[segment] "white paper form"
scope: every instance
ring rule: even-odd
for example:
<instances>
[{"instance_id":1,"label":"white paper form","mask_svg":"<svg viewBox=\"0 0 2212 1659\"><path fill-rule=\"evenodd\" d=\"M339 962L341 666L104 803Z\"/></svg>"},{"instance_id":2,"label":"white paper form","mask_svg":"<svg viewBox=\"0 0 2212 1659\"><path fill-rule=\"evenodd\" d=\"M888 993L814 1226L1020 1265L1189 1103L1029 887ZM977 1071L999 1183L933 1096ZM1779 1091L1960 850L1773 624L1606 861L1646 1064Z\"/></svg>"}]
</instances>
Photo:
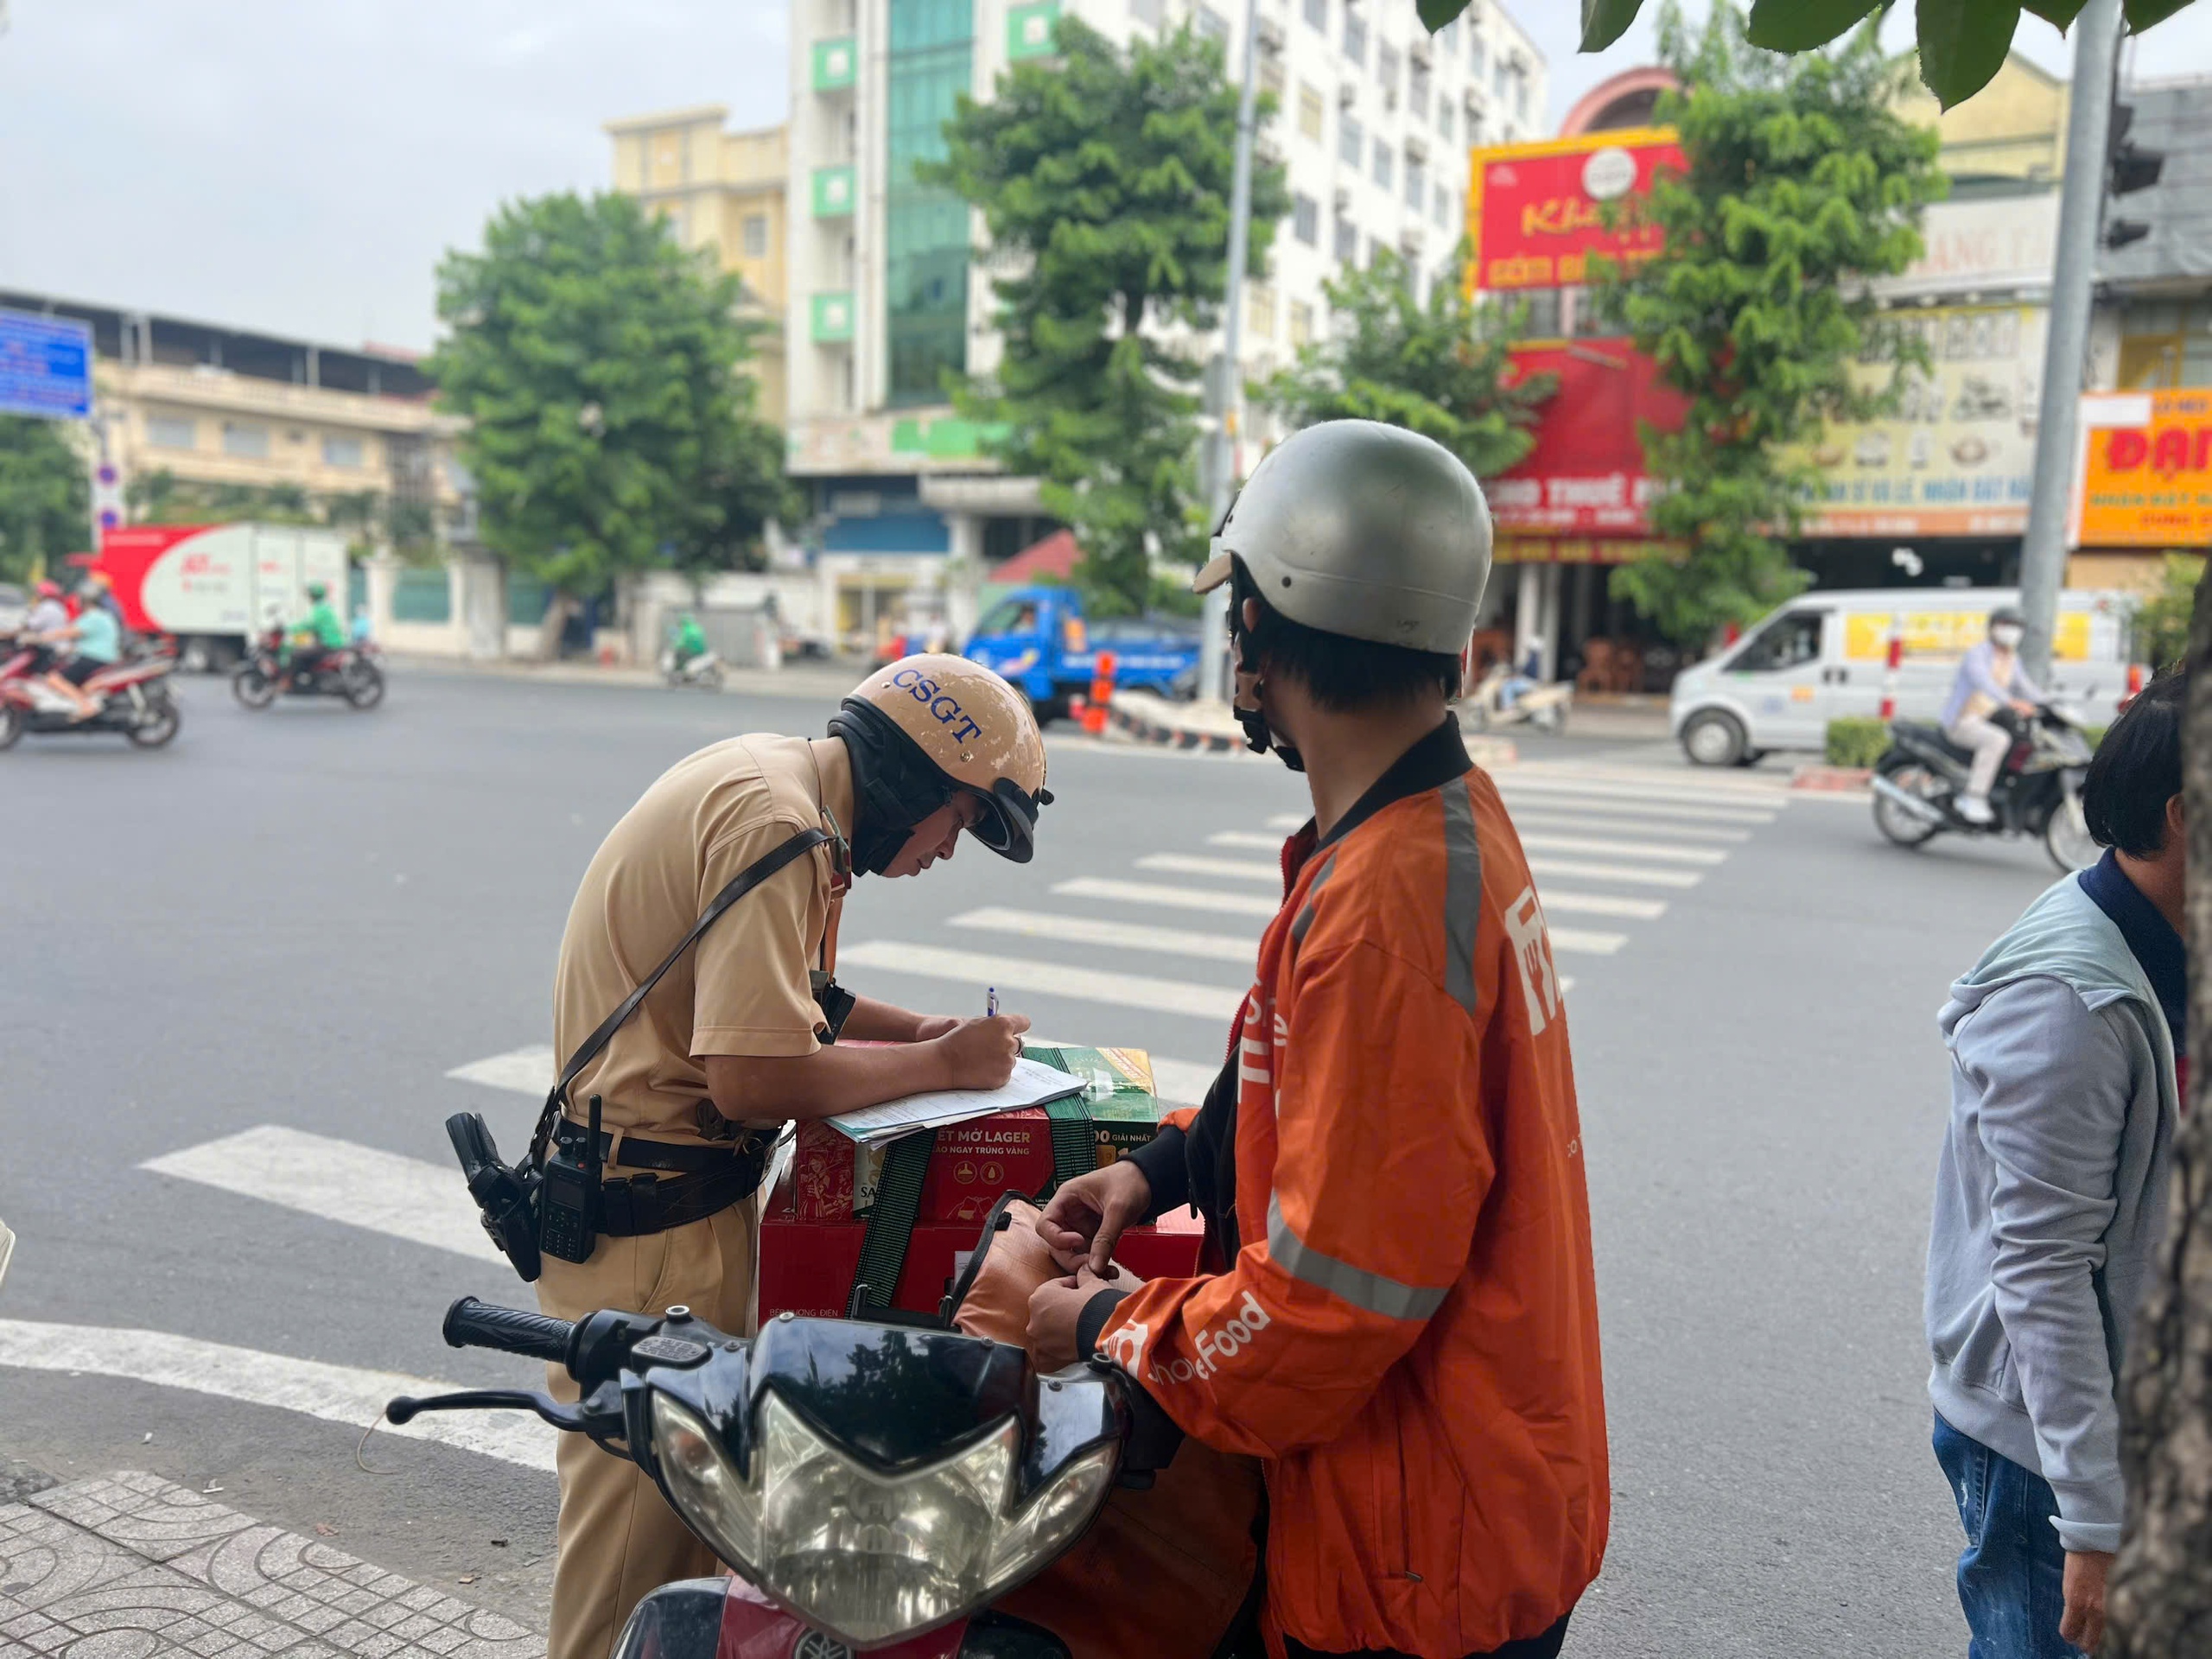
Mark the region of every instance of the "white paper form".
<instances>
[{"instance_id":1,"label":"white paper form","mask_svg":"<svg viewBox=\"0 0 2212 1659\"><path fill-rule=\"evenodd\" d=\"M832 1127L862 1146L874 1145L922 1128L939 1127L989 1115L1034 1107L1082 1093L1084 1083L1065 1071L1026 1058L1020 1058L1006 1086L992 1090L957 1090L918 1094L828 1119Z\"/></svg>"}]
</instances>

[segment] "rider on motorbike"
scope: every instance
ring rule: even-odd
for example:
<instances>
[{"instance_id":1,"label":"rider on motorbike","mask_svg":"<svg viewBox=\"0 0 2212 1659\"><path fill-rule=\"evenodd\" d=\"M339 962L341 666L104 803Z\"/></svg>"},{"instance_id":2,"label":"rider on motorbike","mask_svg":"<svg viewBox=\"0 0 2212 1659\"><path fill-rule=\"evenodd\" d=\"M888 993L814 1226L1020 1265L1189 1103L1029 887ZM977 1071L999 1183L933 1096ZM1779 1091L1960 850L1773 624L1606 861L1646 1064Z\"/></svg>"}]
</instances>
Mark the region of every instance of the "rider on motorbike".
<instances>
[{"instance_id":1,"label":"rider on motorbike","mask_svg":"<svg viewBox=\"0 0 2212 1659\"><path fill-rule=\"evenodd\" d=\"M61 670L66 653L57 648L76 636L58 583L48 578L36 583L35 602L26 618L22 638L37 652L30 671L42 677L46 685L75 706L75 719L81 721L97 713L100 702L80 690L79 683L69 678Z\"/></svg>"},{"instance_id":2,"label":"rider on motorbike","mask_svg":"<svg viewBox=\"0 0 2212 1659\"><path fill-rule=\"evenodd\" d=\"M691 662L709 653L709 645L702 629L695 614L688 611L679 615L671 634L671 649L673 655L675 670L681 673Z\"/></svg>"},{"instance_id":3,"label":"rider on motorbike","mask_svg":"<svg viewBox=\"0 0 2212 1659\"><path fill-rule=\"evenodd\" d=\"M83 603L77 619L55 636L73 642L74 651L60 665L58 674L96 710L101 700L83 690L84 684L95 674L117 662L122 655L122 628L114 611L103 602L102 591L89 579L79 590Z\"/></svg>"},{"instance_id":4,"label":"rider on motorbike","mask_svg":"<svg viewBox=\"0 0 2212 1659\"><path fill-rule=\"evenodd\" d=\"M320 582L308 583L306 592L312 606L306 618L292 631L293 646L291 665L296 672L315 672L324 667L330 654L344 650L348 641L347 629L328 601L327 587Z\"/></svg>"},{"instance_id":5,"label":"rider on motorbike","mask_svg":"<svg viewBox=\"0 0 2212 1659\"><path fill-rule=\"evenodd\" d=\"M1991 718L2002 709L2021 717L2033 716L2049 700L2048 694L2030 681L2018 661L2018 649L2024 635L2024 619L2018 607L2002 605L1989 615L1987 640L1971 648L1962 659L1941 721L1945 734L1955 743L1974 753L1967 786L1955 802L1960 816L1973 823L1987 824L1993 821L1987 798L2018 734Z\"/></svg>"}]
</instances>

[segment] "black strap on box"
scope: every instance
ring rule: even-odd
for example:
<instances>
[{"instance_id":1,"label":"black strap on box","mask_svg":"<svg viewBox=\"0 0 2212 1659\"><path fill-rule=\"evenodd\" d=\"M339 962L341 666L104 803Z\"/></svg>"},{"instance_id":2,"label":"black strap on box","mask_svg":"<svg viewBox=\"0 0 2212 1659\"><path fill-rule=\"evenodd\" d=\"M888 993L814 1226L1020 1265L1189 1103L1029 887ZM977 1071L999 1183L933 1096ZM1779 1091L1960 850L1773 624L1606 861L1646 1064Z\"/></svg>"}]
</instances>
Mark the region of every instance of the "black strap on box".
<instances>
[{"instance_id":1,"label":"black strap on box","mask_svg":"<svg viewBox=\"0 0 2212 1659\"><path fill-rule=\"evenodd\" d=\"M880 1317L890 1311L918 1217L921 1192L938 1134L932 1128L906 1135L888 1144L878 1178L875 1198L868 1217L860 1260L847 1304L847 1318Z\"/></svg>"}]
</instances>

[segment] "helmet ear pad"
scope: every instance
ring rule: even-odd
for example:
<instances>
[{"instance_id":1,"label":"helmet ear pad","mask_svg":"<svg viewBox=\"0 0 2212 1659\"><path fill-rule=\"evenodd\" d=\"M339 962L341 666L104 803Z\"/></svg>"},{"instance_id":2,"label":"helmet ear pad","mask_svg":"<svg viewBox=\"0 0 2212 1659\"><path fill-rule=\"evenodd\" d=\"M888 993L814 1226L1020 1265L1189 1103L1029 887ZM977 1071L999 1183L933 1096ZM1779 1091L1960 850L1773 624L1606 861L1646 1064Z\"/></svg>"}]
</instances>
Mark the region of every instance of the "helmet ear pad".
<instances>
[{"instance_id":1,"label":"helmet ear pad","mask_svg":"<svg viewBox=\"0 0 2212 1659\"><path fill-rule=\"evenodd\" d=\"M858 696L847 696L829 723L830 734L844 741L854 772L855 817L850 837L855 869L881 875L905 845L915 827L950 799L955 788L904 730L874 704Z\"/></svg>"}]
</instances>

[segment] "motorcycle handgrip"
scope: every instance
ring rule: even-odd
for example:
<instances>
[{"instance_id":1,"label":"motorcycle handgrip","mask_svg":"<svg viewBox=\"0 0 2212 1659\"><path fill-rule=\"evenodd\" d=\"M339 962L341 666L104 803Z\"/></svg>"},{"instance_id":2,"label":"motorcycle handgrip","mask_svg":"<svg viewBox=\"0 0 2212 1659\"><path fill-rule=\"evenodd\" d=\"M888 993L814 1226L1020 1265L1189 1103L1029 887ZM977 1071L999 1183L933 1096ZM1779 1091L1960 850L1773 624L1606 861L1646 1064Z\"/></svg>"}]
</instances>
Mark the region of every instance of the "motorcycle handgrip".
<instances>
[{"instance_id":1,"label":"motorcycle handgrip","mask_svg":"<svg viewBox=\"0 0 2212 1659\"><path fill-rule=\"evenodd\" d=\"M452 1303L442 1327L445 1340L452 1346L487 1348L565 1365L575 1327L570 1321L489 1304L466 1295Z\"/></svg>"}]
</instances>

